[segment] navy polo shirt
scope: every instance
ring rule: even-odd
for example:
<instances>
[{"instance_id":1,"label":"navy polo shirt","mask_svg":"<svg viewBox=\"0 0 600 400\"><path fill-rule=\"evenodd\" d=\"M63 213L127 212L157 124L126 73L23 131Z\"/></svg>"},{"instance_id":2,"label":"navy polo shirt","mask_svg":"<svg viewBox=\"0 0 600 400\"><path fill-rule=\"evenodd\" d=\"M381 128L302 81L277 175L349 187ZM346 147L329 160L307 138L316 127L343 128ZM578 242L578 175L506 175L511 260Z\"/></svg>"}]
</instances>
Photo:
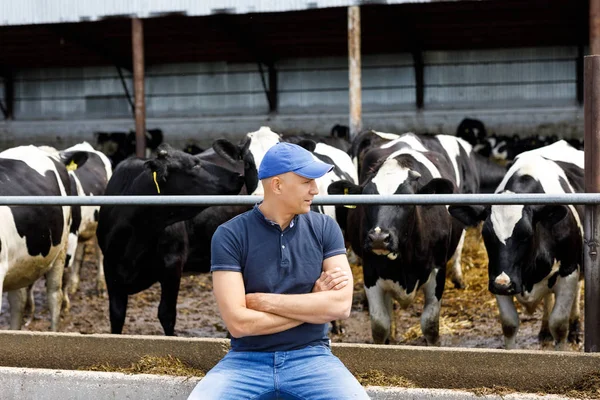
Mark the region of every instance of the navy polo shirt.
<instances>
[{"instance_id":1,"label":"navy polo shirt","mask_svg":"<svg viewBox=\"0 0 600 400\"><path fill-rule=\"evenodd\" d=\"M267 219L256 205L253 209L238 216L223 224L216 231L211 242L211 271L237 271L242 273L246 293L306 294L311 292L314 284L321 274L323 261L327 258L346 253L344 241L340 228L331 217L313 212L297 215L283 232L279 225ZM314 344L328 344L328 324L304 324L276 334L231 338L231 348L235 351L284 351L298 349Z\"/></svg>"}]
</instances>

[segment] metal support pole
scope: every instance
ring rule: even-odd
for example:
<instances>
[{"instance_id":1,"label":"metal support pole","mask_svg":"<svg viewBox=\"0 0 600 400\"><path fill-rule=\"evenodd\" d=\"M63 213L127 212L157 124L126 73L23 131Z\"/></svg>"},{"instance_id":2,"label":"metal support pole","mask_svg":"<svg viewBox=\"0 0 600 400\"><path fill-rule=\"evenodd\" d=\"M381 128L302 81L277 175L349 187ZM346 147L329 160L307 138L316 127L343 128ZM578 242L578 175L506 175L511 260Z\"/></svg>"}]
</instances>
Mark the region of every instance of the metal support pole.
<instances>
[{"instance_id":1,"label":"metal support pole","mask_svg":"<svg viewBox=\"0 0 600 400\"><path fill-rule=\"evenodd\" d=\"M4 80L4 94L3 92L4 101L0 102L2 106L2 112L6 120L12 120L14 116L14 75L12 69L5 69L2 73Z\"/></svg>"},{"instance_id":2,"label":"metal support pole","mask_svg":"<svg viewBox=\"0 0 600 400\"><path fill-rule=\"evenodd\" d=\"M348 43L349 65L349 97L350 119L350 139L352 140L362 129L362 111L361 88L361 37L360 10L359 6L352 6L348 8Z\"/></svg>"},{"instance_id":3,"label":"metal support pole","mask_svg":"<svg viewBox=\"0 0 600 400\"><path fill-rule=\"evenodd\" d=\"M277 70L275 67L274 61L268 64L269 89L269 108L270 106L269 113L276 113L278 109L278 85Z\"/></svg>"},{"instance_id":4,"label":"metal support pole","mask_svg":"<svg viewBox=\"0 0 600 400\"><path fill-rule=\"evenodd\" d=\"M598 255L600 248L600 207L596 205L585 205L584 234L584 252L583 257L585 277L585 325L584 348L585 352L600 352L600 308L598 304L600 297L600 259ZM584 62L584 98L585 188L585 193L600 193L600 56L586 56Z\"/></svg>"},{"instance_id":5,"label":"metal support pole","mask_svg":"<svg viewBox=\"0 0 600 400\"><path fill-rule=\"evenodd\" d=\"M144 82L144 45L143 24L141 19L137 18L132 18L132 38L133 60L134 84L135 112L136 142L136 155L139 157L145 157L146 140L145 105Z\"/></svg>"}]
</instances>

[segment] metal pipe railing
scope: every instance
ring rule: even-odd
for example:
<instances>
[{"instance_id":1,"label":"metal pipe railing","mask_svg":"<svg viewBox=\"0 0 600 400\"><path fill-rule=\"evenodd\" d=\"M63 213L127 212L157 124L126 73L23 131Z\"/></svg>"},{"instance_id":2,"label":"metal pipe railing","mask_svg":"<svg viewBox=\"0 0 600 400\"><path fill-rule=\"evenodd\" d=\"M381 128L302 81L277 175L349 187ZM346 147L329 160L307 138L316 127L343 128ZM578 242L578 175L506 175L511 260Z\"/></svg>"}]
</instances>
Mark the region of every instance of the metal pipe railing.
<instances>
[{"instance_id":1,"label":"metal pipe railing","mask_svg":"<svg viewBox=\"0 0 600 400\"><path fill-rule=\"evenodd\" d=\"M536 194L514 194L441 194L421 195L417 194L401 195L339 195L315 196L313 205L468 205L484 205L488 204L499 205L532 204L532 205L551 204L594 205L600 204L600 193ZM262 200L262 196L191 196L187 195L173 196L150 195L148 196L0 196L0 205L58 205L62 206L71 205L138 205L171 206L198 205L206 206L225 205L253 205Z\"/></svg>"}]
</instances>

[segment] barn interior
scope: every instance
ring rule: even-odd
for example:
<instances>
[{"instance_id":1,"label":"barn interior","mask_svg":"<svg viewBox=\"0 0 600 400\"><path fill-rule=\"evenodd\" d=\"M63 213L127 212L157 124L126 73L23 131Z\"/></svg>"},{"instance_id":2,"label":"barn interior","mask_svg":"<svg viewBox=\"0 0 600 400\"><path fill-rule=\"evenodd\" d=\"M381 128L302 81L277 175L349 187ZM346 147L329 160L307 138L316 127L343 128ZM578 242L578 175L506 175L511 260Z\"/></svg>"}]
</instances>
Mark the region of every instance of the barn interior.
<instances>
[{"instance_id":1,"label":"barn interior","mask_svg":"<svg viewBox=\"0 0 600 400\"><path fill-rule=\"evenodd\" d=\"M4 118L0 122L0 147L33 142L64 147L82 139L93 141L98 132L135 130L132 40L132 17L142 17L145 73L146 127L163 130L166 140L182 145L191 142L207 145L217 137L236 138L265 124L282 133L305 133L328 134L334 124L348 125L348 7L324 7L317 2L279 12L248 12L249 8L213 8L208 15L191 15L183 3L171 2L171 11L150 11L145 15L124 14L113 15L83 8L75 21L59 15L54 21L9 19L0 25L0 107ZM492 132L507 134L554 134L565 137L582 137L583 58L588 52L588 3L563 0L487 0L483 1L359 2L364 127L398 133L409 130L438 133L454 133L459 122L466 117L480 118Z\"/></svg>"}]
</instances>

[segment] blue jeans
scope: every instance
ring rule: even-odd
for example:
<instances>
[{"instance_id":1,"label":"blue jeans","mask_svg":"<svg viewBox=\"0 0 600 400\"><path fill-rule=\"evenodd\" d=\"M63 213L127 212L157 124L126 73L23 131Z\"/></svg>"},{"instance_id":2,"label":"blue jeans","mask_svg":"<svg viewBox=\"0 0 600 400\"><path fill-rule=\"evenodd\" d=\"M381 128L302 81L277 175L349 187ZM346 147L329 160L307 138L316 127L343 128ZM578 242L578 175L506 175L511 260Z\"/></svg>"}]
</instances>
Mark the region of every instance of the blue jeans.
<instances>
[{"instance_id":1,"label":"blue jeans","mask_svg":"<svg viewBox=\"0 0 600 400\"><path fill-rule=\"evenodd\" d=\"M322 400L369 399L364 389L338 358L333 355L329 347L324 345L316 345L297 350L277 352L241 352L231 351L198 383L187 400L210 400L214 399L225 400L253 399L258 400L276 399L295 400Z\"/></svg>"}]
</instances>

